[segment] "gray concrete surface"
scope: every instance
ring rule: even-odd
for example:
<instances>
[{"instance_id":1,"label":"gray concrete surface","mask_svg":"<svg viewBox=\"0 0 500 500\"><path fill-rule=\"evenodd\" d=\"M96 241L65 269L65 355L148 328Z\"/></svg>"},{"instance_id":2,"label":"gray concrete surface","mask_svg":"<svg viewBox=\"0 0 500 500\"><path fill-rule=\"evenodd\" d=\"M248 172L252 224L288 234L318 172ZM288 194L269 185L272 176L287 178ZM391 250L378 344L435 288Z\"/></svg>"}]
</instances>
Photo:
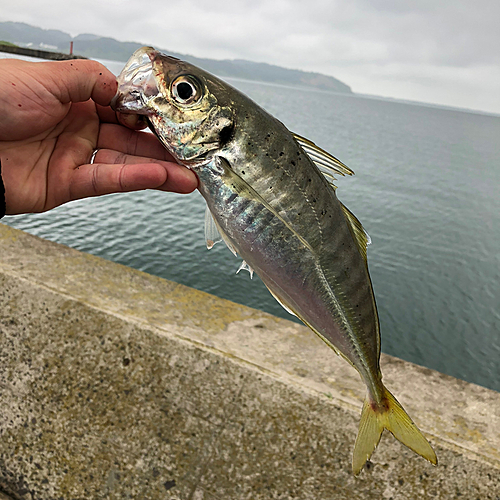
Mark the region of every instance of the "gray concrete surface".
<instances>
[{"instance_id":1,"label":"gray concrete surface","mask_svg":"<svg viewBox=\"0 0 500 500\"><path fill-rule=\"evenodd\" d=\"M440 464L434 468L385 433L367 469L356 479L349 472L364 388L356 372L332 352L305 327L26 234L0 224L0 492L15 500L162 499L194 500L335 499L500 499L500 394L388 356L382 358L385 381L435 446Z\"/></svg>"}]
</instances>

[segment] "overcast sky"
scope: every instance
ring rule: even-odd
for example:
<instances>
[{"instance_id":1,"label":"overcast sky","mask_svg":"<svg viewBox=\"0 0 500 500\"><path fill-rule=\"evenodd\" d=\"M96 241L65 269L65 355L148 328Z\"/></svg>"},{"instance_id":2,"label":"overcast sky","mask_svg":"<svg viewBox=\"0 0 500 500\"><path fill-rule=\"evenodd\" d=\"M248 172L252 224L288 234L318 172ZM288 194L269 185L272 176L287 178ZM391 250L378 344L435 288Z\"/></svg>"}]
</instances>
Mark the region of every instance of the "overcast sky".
<instances>
[{"instance_id":1,"label":"overcast sky","mask_svg":"<svg viewBox=\"0 0 500 500\"><path fill-rule=\"evenodd\" d=\"M223 59L239 58L332 75L351 86L354 92L433 103L500 113L500 0L232 0L228 1L176 0L45 0L37 2L30 0L0 1L2 5L0 20L24 22L44 28L60 29L74 36L83 33L91 33L115 38L121 41L134 41L196 56Z\"/></svg>"}]
</instances>

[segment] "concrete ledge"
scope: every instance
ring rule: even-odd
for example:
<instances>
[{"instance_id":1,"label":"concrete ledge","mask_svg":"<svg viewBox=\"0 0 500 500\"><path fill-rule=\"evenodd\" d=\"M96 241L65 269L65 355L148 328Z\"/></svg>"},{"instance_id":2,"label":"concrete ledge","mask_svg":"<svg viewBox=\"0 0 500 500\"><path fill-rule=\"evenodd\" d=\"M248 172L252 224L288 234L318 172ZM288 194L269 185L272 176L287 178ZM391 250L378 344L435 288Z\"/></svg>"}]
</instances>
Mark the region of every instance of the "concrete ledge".
<instances>
[{"instance_id":1,"label":"concrete ledge","mask_svg":"<svg viewBox=\"0 0 500 500\"><path fill-rule=\"evenodd\" d=\"M277 499L500 499L500 394L388 356L382 356L386 385L393 391L434 445L441 464L433 468L385 433L368 469L355 479L349 471L364 389L355 370L338 358L305 327L29 235L0 224L0 491L16 500L161 499L206 500Z\"/></svg>"}]
</instances>

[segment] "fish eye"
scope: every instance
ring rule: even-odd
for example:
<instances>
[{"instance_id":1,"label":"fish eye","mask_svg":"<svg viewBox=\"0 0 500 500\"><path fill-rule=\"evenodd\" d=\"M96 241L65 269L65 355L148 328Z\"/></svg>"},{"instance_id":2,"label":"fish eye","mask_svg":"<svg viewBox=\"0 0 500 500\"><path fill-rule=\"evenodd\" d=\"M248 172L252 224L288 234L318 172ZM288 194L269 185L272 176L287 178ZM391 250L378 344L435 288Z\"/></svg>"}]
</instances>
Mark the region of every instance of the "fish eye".
<instances>
[{"instance_id":1,"label":"fish eye","mask_svg":"<svg viewBox=\"0 0 500 500\"><path fill-rule=\"evenodd\" d=\"M201 93L199 90L199 86L196 81L192 78L187 76L181 76L176 79L172 84L172 93L173 97L178 103L183 104L191 104L197 101L201 97Z\"/></svg>"}]
</instances>

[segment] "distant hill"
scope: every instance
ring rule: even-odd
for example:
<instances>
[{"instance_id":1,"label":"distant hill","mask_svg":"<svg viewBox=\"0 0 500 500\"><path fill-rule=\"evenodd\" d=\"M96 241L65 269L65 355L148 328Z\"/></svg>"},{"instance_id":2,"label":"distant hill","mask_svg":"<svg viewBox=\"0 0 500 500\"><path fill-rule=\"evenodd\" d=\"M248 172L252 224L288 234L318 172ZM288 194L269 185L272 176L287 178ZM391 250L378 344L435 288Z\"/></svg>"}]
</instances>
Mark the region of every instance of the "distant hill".
<instances>
[{"instance_id":1,"label":"distant hill","mask_svg":"<svg viewBox=\"0 0 500 500\"><path fill-rule=\"evenodd\" d=\"M57 30L46 30L23 23L11 22L0 22L0 40L4 40L21 46L69 53L70 41L74 44L73 53L90 58L114 60L126 62L132 53L144 44L134 42L121 42L109 37L102 37L91 34L82 34L73 38L67 33ZM318 89L346 93L352 93L351 88L347 85L333 77L317 73L290 69L264 63L259 63L243 60L217 60L200 58L159 48L163 52L192 63L210 72L218 75L272 83L304 87L311 86Z\"/></svg>"}]
</instances>

